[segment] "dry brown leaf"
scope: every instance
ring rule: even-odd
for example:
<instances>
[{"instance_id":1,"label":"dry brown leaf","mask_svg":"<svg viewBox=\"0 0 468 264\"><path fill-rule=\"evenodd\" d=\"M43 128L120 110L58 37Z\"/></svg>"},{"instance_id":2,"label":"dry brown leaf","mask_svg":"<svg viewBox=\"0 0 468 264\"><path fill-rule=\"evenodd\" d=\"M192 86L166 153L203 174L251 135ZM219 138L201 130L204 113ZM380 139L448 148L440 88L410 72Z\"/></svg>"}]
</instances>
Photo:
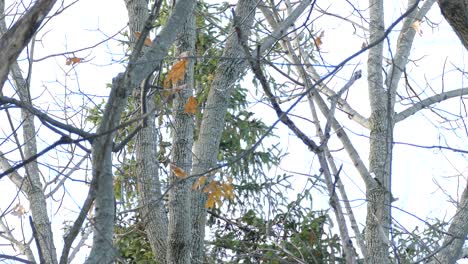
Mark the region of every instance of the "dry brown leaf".
<instances>
[{"instance_id":1,"label":"dry brown leaf","mask_svg":"<svg viewBox=\"0 0 468 264\"><path fill-rule=\"evenodd\" d=\"M210 209L214 208L216 200L215 199L213 196L208 196L207 200L205 204L205 208L208 209Z\"/></svg>"},{"instance_id":2,"label":"dry brown leaf","mask_svg":"<svg viewBox=\"0 0 468 264\"><path fill-rule=\"evenodd\" d=\"M320 50L320 47L323 43L324 31L322 31L319 36L315 38L315 44L318 50L319 48Z\"/></svg>"},{"instance_id":3,"label":"dry brown leaf","mask_svg":"<svg viewBox=\"0 0 468 264\"><path fill-rule=\"evenodd\" d=\"M83 58L73 57L71 58L67 58L66 63L66 65L75 65L75 64L83 62Z\"/></svg>"},{"instance_id":4,"label":"dry brown leaf","mask_svg":"<svg viewBox=\"0 0 468 264\"><path fill-rule=\"evenodd\" d=\"M175 63L167 75L164 81L164 88L169 88L170 84L175 84L179 81L180 81L184 80L185 76L186 69L188 64L188 60L186 59L181 59L183 60L179 60L176 64Z\"/></svg>"},{"instance_id":5,"label":"dry brown leaf","mask_svg":"<svg viewBox=\"0 0 468 264\"><path fill-rule=\"evenodd\" d=\"M186 172L182 169L172 164L170 164L170 167L174 174L176 176L180 178L184 178L188 176Z\"/></svg>"},{"instance_id":6,"label":"dry brown leaf","mask_svg":"<svg viewBox=\"0 0 468 264\"><path fill-rule=\"evenodd\" d=\"M19 217L24 216L22 215L26 214L26 209L21 204L17 204L14 209L11 213L13 215Z\"/></svg>"},{"instance_id":7,"label":"dry brown leaf","mask_svg":"<svg viewBox=\"0 0 468 264\"><path fill-rule=\"evenodd\" d=\"M150 38L148 37L147 36L144 42L144 45L147 46L151 46L152 42ZM138 39L139 39L141 35L141 32L138 31L134 33L134 34L137 40Z\"/></svg>"},{"instance_id":8,"label":"dry brown leaf","mask_svg":"<svg viewBox=\"0 0 468 264\"><path fill-rule=\"evenodd\" d=\"M197 107L198 103L195 97L194 96L190 96L187 101L184 107L184 112L190 114L195 114L197 110Z\"/></svg>"}]
</instances>

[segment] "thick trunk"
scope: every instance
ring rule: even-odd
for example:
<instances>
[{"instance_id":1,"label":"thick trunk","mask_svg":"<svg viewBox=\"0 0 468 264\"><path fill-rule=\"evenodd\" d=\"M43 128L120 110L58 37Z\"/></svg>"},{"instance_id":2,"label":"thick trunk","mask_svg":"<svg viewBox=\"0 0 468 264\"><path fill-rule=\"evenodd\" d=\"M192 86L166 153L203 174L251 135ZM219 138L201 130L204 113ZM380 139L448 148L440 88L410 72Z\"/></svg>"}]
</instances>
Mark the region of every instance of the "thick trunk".
<instances>
[{"instance_id":1,"label":"thick trunk","mask_svg":"<svg viewBox=\"0 0 468 264\"><path fill-rule=\"evenodd\" d=\"M372 187L367 185L367 201L366 236L367 256L366 263L384 264L389 262L389 245L390 209L390 200L391 180L390 178L392 138L393 128L392 117L387 110L391 104L389 93L383 88L382 63L383 42L381 42L369 50L368 61L368 83L371 108L370 125L370 142L369 165L369 172L374 173L377 183ZM377 41L384 35L384 9L382 0L370 0L370 44Z\"/></svg>"},{"instance_id":2,"label":"thick trunk","mask_svg":"<svg viewBox=\"0 0 468 264\"><path fill-rule=\"evenodd\" d=\"M113 246L113 239L115 212L115 198L113 184L112 161L112 155L113 137L114 133L97 139L93 144L92 161L92 174L95 179L96 188L95 211L95 215L92 221L94 225L93 244L90 256L85 263L110 263L114 260L115 254ZM119 111L119 115L116 114L108 119L107 125L101 127L97 132L100 133L106 132L118 125L120 115L126 102L122 101L113 108ZM105 118L110 115L104 115Z\"/></svg>"},{"instance_id":3,"label":"thick trunk","mask_svg":"<svg viewBox=\"0 0 468 264\"><path fill-rule=\"evenodd\" d=\"M174 184L169 193L169 205L168 242L167 259L168 263L192 263L191 258L192 221L191 206L191 188L194 180L186 180L179 182L179 177L171 173L171 183ZM186 87L176 95L173 106L173 125L172 129L173 141L172 158L171 162L176 166L183 169L189 175L192 167L192 150L194 138L194 115L191 113L186 113L184 109L189 97L193 95L194 77L194 59L189 58L184 81L173 85L186 85ZM187 17L186 21L179 34L176 43L177 53L194 54L196 34L194 14L190 13Z\"/></svg>"},{"instance_id":4,"label":"thick trunk","mask_svg":"<svg viewBox=\"0 0 468 264\"><path fill-rule=\"evenodd\" d=\"M155 127L155 121L153 116L148 116L147 125L137 134L135 146L137 169L137 184L138 198L141 209L140 213L148 239L156 258L157 263L165 263L167 240L167 217L163 203L160 199L154 199L161 197L161 185L159 179L159 165L155 158L158 155L156 151L158 140ZM150 109L155 106L152 98L148 98L147 103L148 108Z\"/></svg>"},{"instance_id":5,"label":"thick trunk","mask_svg":"<svg viewBox=\"0 0 468 264\"><path fill-rule=\"evenodd\" d=\"M395 97L402 71L406 66L416 32L412 26L414 22L423 18L433 4L434 0L425 1L420 9L416 9L417 0L408 0L408 11L412 10L405 19L397 43L397 50L393 59L393 64L385 82L387 88L384 89L382 72L383 46L382 42L369 50L368 61L368 82L371 110L371 115L369 119L370 137L369 170L375 177L377 184L367 185L367 196L368 202L366 224L367 263L387 263L389 259L389 232L391 224L391 183L392 149L394 125L394 113ZM383 0L370 0L370 44L381 38L384 33L384 19Z\"/></svg>"},{"instance_id":6,"label":"thick trunk","mask_svg":"<svg viewBox=\"0 0 468 264\"><path fill-rule=\"evenodd\" d=\"M161 197L161 186L159 176L159 164L156 160L157 154L158 139L154 113L146 118L145 126L136 134L135 151L137 170L137 185L138 199L141 210L139 212L141 216L149 242L154 253L157 263L166 263L167 233L167 217L164 206L159 199L155 201L155 197ZM145 22L149 17L148 2L145 0L126 0L125 3L127 8L129 19L129 36L131 49L136 41L136 36L135 32L142 32ZM146 100L146 111L153 109L155 106L155 102L152 97L146 98L147 94L141 95L143 87L139 87L134 93L135 109L141 109L142 105L141 99Z\"/></svg>"},{"instance_id":7,"label":"thick trunk","mask_svg":"<svg viewBox=\"0 0 468 264\"><path fill-rule=\"evenodd\" d=\"M194 147L193 174L201 174L216 165L219 146L224 125L228 102L230 95L234 88L234 84L246 67L245 61L241 59L230 59L226 60L221 60L216 70L214 79L210 89L201 124L197 142ZM200 191L193 191L192 200L193 229L192 246L192 263L203 263L204 253L204 243L206 216L205 202L206 200L205 194ZM250 30L253 23L255 12L255 5L257 1L249 0L240 0L237 4L235 12L236 15L242 23L241 29L243 36L247 39L250 34ZM223 53L223 57L230 58L242 58L244 55L242 51L242 47L238 44L237 34L230 34Z\"/></svg>"},{"instance_id":8,"label":"thick trunk","mask_svg":"<svg viewBox=\"0 0 468 264\"><path fill-rule=\"evenodd\" d=\"M468 0L437 0L442 13L445 18L449 23L466 49L468 50Z\"/></svg>"}]
</instances>

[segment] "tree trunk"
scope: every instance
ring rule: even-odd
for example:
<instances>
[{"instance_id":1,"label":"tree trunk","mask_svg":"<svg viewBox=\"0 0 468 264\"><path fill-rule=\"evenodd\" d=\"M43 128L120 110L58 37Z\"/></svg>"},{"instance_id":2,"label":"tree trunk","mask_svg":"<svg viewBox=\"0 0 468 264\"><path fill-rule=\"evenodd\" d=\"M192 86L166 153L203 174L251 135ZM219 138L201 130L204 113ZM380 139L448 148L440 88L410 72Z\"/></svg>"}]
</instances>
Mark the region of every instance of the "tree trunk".
<instances>
[{"instance_id":1,"label":"tree trunk","mask_svg":"<svg viewBox=\"0 0 468 264\"><path fill-rule=\"evenodd\" d=\"M468 0L437 0L442 13L445 18L449 23L466 49L468 50Z\"/></svg>"},{"instance_id":2,"label":"tree trunk","mask_svg":"<svg viewBox=\"0 0 468 264\"><path fill-rule=\"evenodd\" d=\"M135 143L135 155L137 170L137 187L138 201L141 209L139 212L141 216L149 242L154 253L157 263L166 263L167 233L167 216L162 201L154 199L161 196L161 186L159 176L159 163L154 158L158 156L157 153L158 139L155 121L155 115L151 114L146 118L144 127L137 133ZM142 32L146 20L148 19L149 13L147 0L126 0L125 3L127 8L129 19L129 32L130 46L132 49L136 41L136 32ZM153 97L147 97L147 94L141 94L144 89L144 83L134 92L135 109L141 109L142 105L141 99L146 100L146 111L149 111L155 107L155 102ZM149 48L143 48L144 51Z\"/></svg>"},{"instance_id":3,"label":"tree trunk","mask_svg":"<svg viewBox=\"0 0 468 264\"><path fill-rule=\"evenodd\" d=\"M186 264L193 263L191 259L192 218L191 209L191 191L194 179L179 181L181 177L172 172L170 178L171 185L175 185L170 190L168 208L169 212L167 262L169 263ZM192 150L194 139L194 115L191 113L186 113L184 109L188 99L193 95L194 79L194 59L188 57L188 63L186 71L185 79L172 86L186 85L186 87L176 94L173 105L173 125L172 129L173 141L172 158L171 163L185 171L189 175L192 167ZM194 54L196 35L194 14L193 12L188 15L185 23L178 35L176 46L176 53L180 55L181 53Z\"/></svg>"},{"instance_id":4,"label":"tree trunk","mask_svg":"<svg viewBox=\"0 0 468 264\"><path fill-rule=\"evenodd\" d=\"M112 171L112 160L113 140L116 128L120 121L121 115L129 96L132 92L134 88L139 86L143 80L156 70L159 70L160 61L164 58L170 46L176 38L177 32L182 25L185 18L192 12L195 1L181 1L176 3L172 14L156 40L144 55L137 59L137 54L131 55L131 62L127 67L126 71L117 75L113 80L111 91L107 102L102 120L97 130L98 137L93 141L93 181L96 185L95 220L94 225L95 229L93 239L93 246L89 257L85 263L108 263L114 260L115 253L112 244L115 210L114 206L114 195Z\"/></svg>"},{"instance_id":5,"label":"tree trunk","mask_svg":"<svg viewBox=\"0 0 468 264\"><path fill-rule=\"evenodd\" d=\"M233 33L228 39L222 57L230 58L226 60L221 60L215 72L213 83L210 89L206 105L204 110L197 142L195 144L194 149L193 174L201 174L216 165L219 146L224 125L227 108L230 95L234 88L234 84L246 67L245 61L241 59L237 60L234 58L240 58L244 57L242 49L238 42L237 34ZM192 263L203 263L204 257L204 246L206 215L205 203L206 201L206 195L200 191L193 191L192 200L193 231L192 244ZM240 0L236 6L235 14L242 23L241 30L246 40L250 34L251 27L254 19L256 1L252 0Z\"/></svg>"},{"instance_id":6,"label":"tree trunk","mask_svg":"<svg viewBox=\"0 0 468 264\"><path fill-rule=\"evenodd\" d=\"M461 201L459 203L457 207L457 212L454 217L446 234L444 241L442 245L442 250L433 258L434 259L430 262L434 264L439 263L444 263L451 264L455 263L460 257L462 252L462 248L465 242L468 235L468 181L465 189L461 197Z\"/></svg>"},{"instance_id":7,"label":"tree trunk","mask_svg":"<svg viewBox=\"0 0 468 264\"><path fill-rule=\"evenodd\" d=\"M26 178L23 178L21 182L16 182L17 187L23 190L26 194L30 203L30 209L34 224L38 234L38 239L41 250L41 254L47 263L57 263L56 249L53 240L53 235L49 218L47 212L46 199L43 192L43 187L41 182L39 168L36 160L25 166ZM24 145L23 160L28 158L37 154L36 131L34 121L34 116L25 109L21 107L21 117L23 121L23 137ZM10 66L11 74L13 78L15 86L21 101L31 105L29 86L27 81L22 75L18 64L15 60ZM3 36L7 31L6 25L4 19L0 19L0 36ZM0 0L0 12L4 15L4 2Z\"/></svg>"},{"instance_id":8,"label":"tree trunk","mask_svg":"<svg viewBox=\"0 0 468 264\"><path fill-rule=\"evenodd\" d=\"M57 263L57 258L56 249L53 240L53 235L47 209L46 200L40 178L40 173L37 161L34 161L26 165L26 180L29 186L26 193L30 204L30 208L33 219L34 225L37 231L37 235L36 239L38 239L42 255L46 263ZM24 158L26 159L37 154L36 133L33 115L23 108L21 108L21 114L23 122ZM12 67L12 71L15 81L15 85L20 96L21 101L31 104L29 92L29 88L25 80L22 76L16 61Z\"/></svg>"},{"instance_id":9,"label":"tree trunk","mask_svg":"<svg viewBox=\"0 0 468 264\"><path fill-rule=\"evenodd\" d=\"M381 42L369 50L368 61L368 83L371 109L370 124L370 138L369 171L375 175L376 184L372 187L368 186L366 195L368 203L367 209L366 228L366 236L367 256L366 263L379 264L384 264L389 262L389 238L390 217L391 163L392 142L393 130L392 113L389 108L390 104L390 94L383 88L382 63L383 42ZM370 12L370 44L378 41L383 35L385 30L384 25L384 9L382 0L369 0Z\"/></svg>"}]
</instances>

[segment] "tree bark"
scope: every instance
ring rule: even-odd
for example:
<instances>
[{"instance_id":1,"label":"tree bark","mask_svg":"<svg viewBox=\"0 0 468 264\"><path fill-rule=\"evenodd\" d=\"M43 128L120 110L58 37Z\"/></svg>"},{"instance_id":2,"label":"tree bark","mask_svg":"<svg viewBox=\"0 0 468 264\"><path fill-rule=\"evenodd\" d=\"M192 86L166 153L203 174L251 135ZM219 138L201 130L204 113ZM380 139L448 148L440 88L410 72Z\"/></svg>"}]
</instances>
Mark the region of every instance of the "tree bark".
<instances>
[{"instance_id":1,"label":"tree bark","mask_svg":"<svg viewBox=\"0 0 468 264\"><path fill-rule=\"evenodd\" d=\"M461 197L461 201L459 203L457 207L457 212L454 217L445 237L442 246L442 250L435 256L431 262L432 264L441 263L445 263L450 264L455 263L461 257L462 251L463 246L468 235L468 181L465 189Z\"/></svg>"},{"instance_id":2,"label":"tree bark","mask_svg":"<svg viewBox=\"0 0 468 264\"><path fill-rule=\"evenodd\" d=\"M222 57L230 58L226 60L221 60L215 72L213 82L209 92L201 123L198 139L194 146L194 159L193 174L201 174L216 165L219 146L224 125L229 98L234 88L234 84L246 67L245 60L234 58L242 58L244 54L237 38L237 34L233 33L228 39ZM192 200L193 231L192 244L192 259L193 263L203 263L204 255L204 246L206 215L205 203L206 201L206 195L200 191L193 191ZM246 39L249 37L255 14L255 5L257 1L249 0L241 0L236 4L235 14L242 23L241 28L242 33Z\"/></svg>"},{"instance_id":3,"label":"tree bark","mask_svg":"<svg viewBox=\"0 0 468 264\"><path fill-rule=\"evenodd\" d=\"M97 130L98 136L93 143L93 184L96 184L95 220L94 225L93 244L90 256L85 263L105 263L112 262L115 257L115 252L112 243L115 212L112 170L112 156L113 138L115 133L115 129L120 122L121 114L132 91L136 87L155 70L159 70L160 61L164 58L170 46L176 39L177 32L182 25L188 15L192 12L195 1L181 1L176 3L174 10L158 37L145 54L138 59L132 60L139 56L133 52L130 63L127 67L126 71L117 75L113 80L111 91L107 102L102 120Z\"/></svg>"},{"instance_id":4,"label":"tree bark","mask_svg":"<svg viewBox=\"0 0 468 264\"><path fill-rule=\"evenodd\" d=\"M159 176L159 163L155 159L158 155L157 153L158 139L155 121L155 115L151 114L145 119L145 124L137 134L135 142L135 155L137 170L137 187L138 201L141 208L139 212L141 216L149 242L156 259L157 263L166 263L167 233L167 216L162 201L153 199L156 197L161 197L161 186ZM145 23L149 16L148 4L148 0L125 0L126 5L129 18L129 32L130 46L132 49L136 41L136 32L142 32ZM141 99L146 100L146 111L156 108L153 97L147 97L147 94L141 94L145 88L143 83L134 93L134 101L135 109L141 109L142 105ZM149 48L143 48L144 51Z\"/></svg>"},{"instance_id":5,"label":"tree bark","mask_svg":"<svg viewBox=\"0 0 468 264\"><path fill-rule=\"evenodd\" d=\"M186 180L180 181L180 177L171 172L170 181L174 186L170 189L168 208L169 213L168 234L168 242L167 259L168 263L188 264L197 262L192 262L191 255L192 221L191 204L191 199L192 187L194 180ZM194 84L194 58L187 58L188 63L184 80L172 85L175 86L186 85L186 87L176 94L173 105L173 122L172 133L173 137L172 146L173 146L171 163L178 167L183 169L185 173L190 174L192 167L192 150L194 139L194 115L191 113L186 113L184 109L189 97L193 96ZM196 34L194 14L190 13L178 35L176 46L176 53L180 55L182 53L191 54L195 54L195 44Z\"/></svg>"},{"instance_id":6,"label":"tree bark","mask_svg":"<svg viewBox=\"0 0 468 264\"><path fill-rule=\"evenodd\" d=\"M43 191L43 187L40 179L40 173L37 161L34 161L26 165L26 178L25 180L29 182L29 188L27 190L27 196L30 203L30 208L36 230L38 234L38 239L41 247L42 255L47 263L57 263L57 254L53 239L53 235L49 218L47 212L46 198ZM34 116L22 107L21 114L23 121L23 139L25 143L24 148L24 158L26 159L37 154L36 131L34 121ZM29 89L23 77L16 75L21 73L15 71L16 86L20 95L21 100L30 103L29 94ZM13 66L18 71L19 67L17 68Z\"/></svg>"},{"instance_id":7,"label":"tree bark","mask_svg":"<svg viewBox=\"0 0 468 264\"><path fill-rule=\"evenodd\" d=\"M390 244L389 239L390 218L391 162L393 127L392 114L389 108L390 104L390 93L384 89L382 72L383 48L383 42L381 42L369 50L368 61L368 85L371 109L370 124L370 138L369 171L375 175L375 180L378 183L371 186L367 186L366 195L368 203L367 207L366 228L366 236L367 256L366 263L377 264L382 264L389 263L389 248ZM384 9L382 0L369 0L370 12L370 38L369 42L373 43L381 39L385 31L384 24Z\"/></svg>"},{"instance_id":8,"label":"tree bark","mask_svg":"<svg viewBox=\"0 0 468 264\"><path fill-rule=\"evenodd\" d=\"M8 31L4 33L0 39L0 94L3 87L4 83L7 78L11 64L15 62L20 53L29 42L40 26L48 13L52 8L56 1L57 0L38 0L26 13L26 14L17 21ZM4 8L4 0L0 0L0 5ZM2 18L3 23L4 21L2 16Z\"/></svg>"},{"instance_id":9,"label":"tree bark","mask_svg":"<svg viewBox=\"0 0 468 264\"><path fill-rule=\"evenodd\" d=\"M31 214L38 234L38 240L42 255L47 263L57 263L57 254L53 239L53 235L47 209L46 199L44 194L37 160L26 165L25 169L26 175L20 182L14 181L18 188L22 189L26 194L30 205ZM21 107L21 118L23 121L23 135L24 149L22 155L23 161L28 158L37 154L36 131L34 121L34 115L30 113L25 109ZM18 64L15 58L11 57L13 60L10 65L11 74L13 78L16 92L17 91L21 101L31 105L29 85L27 81L22 75ZM4 19L0 19L0 36L4 37L8 33ZM3 17L4 11L4 1L0 1L0 11ZM29 43L30 36L18 36L23 37L25 42L23 47ZM40 12L45 14L49 11L45 9Z\"/></svg>"},{"instance_id":10,"label":"tree bark","mask_svg":"<svg viewBox=\"0 0 468 264\"><path fill-rule=\"evenodd\" d=\"M468 50L468 0L438 0L438 3L441 10L442 14L451 26L454 31L466 49Z\"/></svg>"}]
</instances>

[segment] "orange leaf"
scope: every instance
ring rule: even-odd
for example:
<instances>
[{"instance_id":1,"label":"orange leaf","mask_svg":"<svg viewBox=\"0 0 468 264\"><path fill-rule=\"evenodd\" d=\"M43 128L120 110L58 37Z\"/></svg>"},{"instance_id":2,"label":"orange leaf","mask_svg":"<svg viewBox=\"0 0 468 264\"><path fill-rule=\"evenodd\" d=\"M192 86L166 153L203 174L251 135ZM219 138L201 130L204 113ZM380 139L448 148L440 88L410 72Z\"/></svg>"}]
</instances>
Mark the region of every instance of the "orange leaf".
<instances>
[{"instance_id":1,"label":"orange leaf","mask_svg":"<svg viewBox=\"0 0 468 264\"><path fill-rule=\"evenodd\" d=\"M203 192L207 194L207 200L205 204L205 208L214 208L215 206L222 207L222 198L226 199L231 200L235 199L234 188L232 184L232 179L233 178L229 177L227 182L212 181L204 187Z\"/></svg>"},{"instance_id":2,"label":"orange leaf","mask_svg":"<svg viewBox=\"0 0 468 264\"><path fill-rule=\"evenodd\" d=\"M194 182L193 187L194 190L198 190L203 186L204 186L205 183L207 178L206 176L203 176L199 178Z\"/></svg>"},{"instance_id":3,"label":"orange leaf","mask_svg":"<svg viewBox=\"0 0 468 264\"><path fill-rule=\"evenodd\" d=\"M144 44L146 46L151 46L152 42L150 38L148 37L146 37ZM141 34L142 33L138 31L134 33L135 37L138 39L140 38Z\"/></svg>"},{"instance_id":4,"label":"orange leaf","mask_svg":"<svg viewBox=\"0 0 468 264\"><path fill-rule=\"evenodd\" d=\"M180 178L184 178L187 177L187 173L182 169L172 164L170 164L170 167L173 172L175 175L176 176Z\"/></svg>"},{"instance_id":5,"label":"orange leaf","mask_svg":"<svg viewBox=\"0 0 468 264\"><path fill-rule=\"evenodd\" d=\"M235 198L234 189L231 183L224 183L223 182L222 187L224 193L224 197L230 200L233 200Z\"/></svg>"},{"instance_id":6,"label":"orange leaf","mask_svg":"<svg viewBox=\"0 0 468 264\"><path fill-rule=\"evenodd\" d=\"M205 208L210 209L210 208L214 208L215 204L215 200L216 201L214 197L212 196L208 196L207 200L205 204Z\"/></svg>"},{"instance_id":7,"label":"orange leaf","mask_svg":"<svg viewBox=\"0 0 468 264\"><path fill-rule=\"evenodd\" d=\"M165 80L164 81L164 87L167 88L172 84L176 84L179 80L180 81L184 80L185 76L186 69L188 64L188 60L186 59L181 59L183 60L179 60L176 64L175 63L167 75Z\"/></svg>"},{"instance_id":8,"label":"orange leaf","mask_svg":"<svg viewBox=\"0 0 468 264\"><path fill-rule=\"evenodd\" d=\"M320 47L323 43L322 38L323 40L324 35L324 31L322 31L319 36L315 38L315 44L318 50L319 48L320 50Z\"/></svg>"},{"instance_id":9,"label":"orange leaf","mask_svg":"<svg viewBox=\"0 0 468 264\"><path fill-rule=\"evenodd\" d=\"M26 210L21 204L17 204L14 209L11 213L12 215L20 217L24 215L25 213L26 215Z\"/></svg>"},{"instance_id":10,"label":"orange leaf","mask_svg":"<svg viewBox=\"0 0 468 264\"><path fill-rule=\"evenodd\" d=\"M184 112L190 114L195 114L197 110L197 103L198 105L196 98L192 96L190 96L187 101L184 108Z\"/></svg>"},{"instance_id":11,"label":"orange leaf","mask_svg":"<svg viewBox=\"0 0 468 264\"><path fill-rule=\"evenodd\" d=\"M66 63L66 65L74 65L78 63L81 63L83 60L83 58L73 57L71 58L67 58Z\"/></svg>"}]
</instances>

